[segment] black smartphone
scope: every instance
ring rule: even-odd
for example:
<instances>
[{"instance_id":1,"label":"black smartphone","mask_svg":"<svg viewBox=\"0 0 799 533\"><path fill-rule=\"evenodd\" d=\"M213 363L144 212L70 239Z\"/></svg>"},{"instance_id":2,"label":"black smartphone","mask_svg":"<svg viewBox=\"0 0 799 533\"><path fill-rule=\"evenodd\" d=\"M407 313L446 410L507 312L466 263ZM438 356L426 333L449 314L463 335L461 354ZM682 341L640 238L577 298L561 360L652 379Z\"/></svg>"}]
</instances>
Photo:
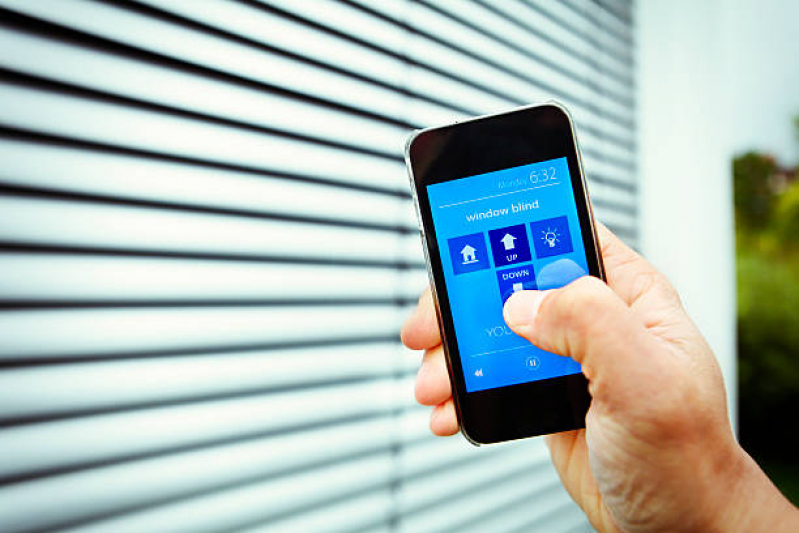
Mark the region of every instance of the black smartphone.
<instances>
[{"instance_id":1,"label":"black smartphone","mask_svg":"<svg viewBox=\"0 0 799 533\"><path fill-rule=\"evenodd\" d=\"M503 303L517 290L558 288L585 274L605 278L573 123L566 109L558 103L546 103L415 132L406 143L406 156L434 298L461 432L471 442L478 445L551 433L584 427L590 396L579 363L542 350L512 332L503 321Z\"/></svg>"}]
</instances>

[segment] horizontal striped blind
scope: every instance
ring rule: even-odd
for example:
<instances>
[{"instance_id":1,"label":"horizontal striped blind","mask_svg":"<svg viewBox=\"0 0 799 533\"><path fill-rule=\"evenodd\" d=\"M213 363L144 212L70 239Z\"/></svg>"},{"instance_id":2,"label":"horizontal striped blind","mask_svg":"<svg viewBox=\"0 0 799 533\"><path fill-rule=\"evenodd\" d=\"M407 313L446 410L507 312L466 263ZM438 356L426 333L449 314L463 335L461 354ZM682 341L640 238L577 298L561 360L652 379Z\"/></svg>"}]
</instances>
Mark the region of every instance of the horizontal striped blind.
<instances>
[{"instance_id":1,"label":"horizontal striped blind","mask_svg":"<svg viewBox=\"0 0 799 533\"><path fill-rule=\"evenodd\" d=\"M637 238L636 140L631 6L629 0L422 0L196 0L0 0L0 463L0 531L145 531L584 531L585 520L559 485L540 440L473 449L462 438L436 439L427 434L427 411L412 402L412 384L419 357L399 346L397 329L427 281L401 154L405 137L415 128L553 98L567 104L575 116L597 216L633 245Z\"/></svg>"}]
</instances>

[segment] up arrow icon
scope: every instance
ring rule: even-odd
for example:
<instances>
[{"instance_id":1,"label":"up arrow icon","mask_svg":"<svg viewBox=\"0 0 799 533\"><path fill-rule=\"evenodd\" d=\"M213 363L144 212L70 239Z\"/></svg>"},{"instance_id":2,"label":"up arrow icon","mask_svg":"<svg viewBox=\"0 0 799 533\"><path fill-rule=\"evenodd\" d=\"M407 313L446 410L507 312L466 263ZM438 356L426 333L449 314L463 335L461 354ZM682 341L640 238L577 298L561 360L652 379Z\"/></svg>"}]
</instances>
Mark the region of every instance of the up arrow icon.
<instances>
[{"instance_id":1,"label":"up arrow icon","mask_svg":"<svg viewBox=\"0 0 799 533\"><path fill-rule=\"evenodd\" d=\"M500 242L504 245L505 250L512 250L516 247L514 243L517 238L508 233L506 233Z\"/></svg>"}]
</instances>

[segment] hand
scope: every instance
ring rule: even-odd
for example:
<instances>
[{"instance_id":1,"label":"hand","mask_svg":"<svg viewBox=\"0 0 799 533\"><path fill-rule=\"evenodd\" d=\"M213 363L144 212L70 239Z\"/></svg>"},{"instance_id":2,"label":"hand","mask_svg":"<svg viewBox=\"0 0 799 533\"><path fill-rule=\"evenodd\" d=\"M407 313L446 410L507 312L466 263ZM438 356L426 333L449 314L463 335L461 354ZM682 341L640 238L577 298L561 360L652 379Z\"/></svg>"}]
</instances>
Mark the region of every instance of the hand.
<instances>
[{"instance_id":1,"label":"hand","mask_svg":"<svg viewBox=\"0 0 799 533\"><path fill-rule=\"evenodd\" d=\"M675 290L658 271L603 226L599 226L608 284L586 276L558 290L516 292L505 305L504 318L513 331L541 348L579 361L588 380L592 401L586 420L586 429L547 436L553 462L566 489L598 531L799 531L799 513L779 492L735 440L729 421L721 372L711 350L685 312ZM430 425L433 432L441 436L457 433L458 427L431 294L428 289L402 330L402 340L409 348L426 350L416 383L416 398L421 404L433 406Z\"/></svg>"}]
</instances>

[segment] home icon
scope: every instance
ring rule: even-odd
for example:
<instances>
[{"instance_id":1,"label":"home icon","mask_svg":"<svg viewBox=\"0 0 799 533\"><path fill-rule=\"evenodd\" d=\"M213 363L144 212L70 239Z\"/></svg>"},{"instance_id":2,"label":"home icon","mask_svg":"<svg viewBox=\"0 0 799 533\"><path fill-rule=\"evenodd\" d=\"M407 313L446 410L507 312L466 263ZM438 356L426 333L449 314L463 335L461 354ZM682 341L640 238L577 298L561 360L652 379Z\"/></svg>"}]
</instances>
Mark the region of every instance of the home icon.
<instances>
[{"instance_id":1,"label":"home icon","mask_svg":"<svg viewBox=\"0 0 799 533\"><path fill-rule=\"evenodd\" d=\"M485 269L490 268L489 255L486 244L484 233L475 233L448 239L449 254L454 275L465 274Z\"/></svg>"},{"instance_id":2,"label":"home icon","mask_svg":"<svg viewBox=\"0 0 799 533\"><path fill-rule=\"evenodd\" d=\"M462 264L466 265L467 264L475 263L478 261L476 257L476 249L468 244L463 247L463 248L460 252L462 259Z\"/></svg>"}]
</instances>

